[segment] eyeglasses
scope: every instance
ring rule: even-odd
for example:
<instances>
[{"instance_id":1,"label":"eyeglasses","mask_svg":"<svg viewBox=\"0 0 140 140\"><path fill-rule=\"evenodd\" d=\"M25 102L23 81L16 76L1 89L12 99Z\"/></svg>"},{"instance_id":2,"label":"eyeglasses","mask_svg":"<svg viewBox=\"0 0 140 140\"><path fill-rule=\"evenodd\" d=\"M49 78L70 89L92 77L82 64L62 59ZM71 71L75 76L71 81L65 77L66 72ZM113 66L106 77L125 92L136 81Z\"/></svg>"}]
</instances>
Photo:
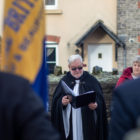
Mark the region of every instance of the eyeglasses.
<instances>
[{"instance_id":1,"label":"eyeglasses","mask_svg":"<svg viewBox=\"0 0 140 140\"><path fill-rule=\"evenodd\" d=\"M83 67L82 66L80 67L76 67L70 68L74 71L76 71L78 68L78 70L82 70Z\"/></svg>"}]
</instances>

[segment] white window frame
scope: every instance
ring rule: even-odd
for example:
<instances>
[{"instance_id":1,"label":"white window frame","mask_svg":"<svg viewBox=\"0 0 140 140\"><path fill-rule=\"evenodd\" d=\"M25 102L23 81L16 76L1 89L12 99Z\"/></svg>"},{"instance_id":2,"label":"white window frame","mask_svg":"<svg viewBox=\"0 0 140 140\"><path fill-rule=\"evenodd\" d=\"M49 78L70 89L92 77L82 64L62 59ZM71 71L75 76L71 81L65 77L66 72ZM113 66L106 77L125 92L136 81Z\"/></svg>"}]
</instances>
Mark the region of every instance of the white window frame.
<instances>
[{"instance_id":1,"label":"white window frame","mask_svg":"<svg viewBox=\"0 0 140 140\"><path fill-rule=\"evenodd\" d=\"M58 0L55 0L55 4L53 5L45 5L45 9L49 9L47 10L51 9L49 10L56 9L57 9L58 5ZM45 0L44 0L44 4L45 2Z\"/></svg>"}]
</instances>

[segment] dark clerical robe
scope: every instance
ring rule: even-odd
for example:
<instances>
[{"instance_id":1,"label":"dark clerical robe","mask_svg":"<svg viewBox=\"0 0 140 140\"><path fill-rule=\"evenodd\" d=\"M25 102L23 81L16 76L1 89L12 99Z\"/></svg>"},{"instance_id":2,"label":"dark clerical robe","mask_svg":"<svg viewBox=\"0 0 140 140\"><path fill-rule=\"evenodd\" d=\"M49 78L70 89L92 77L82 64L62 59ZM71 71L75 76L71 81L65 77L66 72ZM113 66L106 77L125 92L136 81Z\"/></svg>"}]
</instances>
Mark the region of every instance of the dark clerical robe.
<instances>
[{"instance_id":1,"label":"dark clerical robe","mask_svg":"<svg viewBox=\"0 0 140 140\"><path fill-rule=\"evenodd\" d=\"M66 84L72 89L74 88L75 84L75 80L80 80L79 90L79 94L81 94L91 90L94 90L96 93L96 101L98 105L98 107L94 110L89 109L89 107L87 106L81 107L82 124L83 128L83 139L86 140L106 140L107 138L107 124L106 107L103 96L102 90L100 84L96 79L96 78L89 74L88 72L84 71L83 75L78 79L76 79L68 72L61 80L65 81ZM62 97L66 95L66 94L63 89L60 81L54 93L52 102L51 115L51 119L54 125L59 131L62 137L61 139L64 140L66 140L65 132L64 128L63 117L62 113L63 111L66 107L62 105ZM70 117L70 130L69 137L66 139L70 140L73 140L72 135L72 114Z\"/></svg>"}]
</instances>

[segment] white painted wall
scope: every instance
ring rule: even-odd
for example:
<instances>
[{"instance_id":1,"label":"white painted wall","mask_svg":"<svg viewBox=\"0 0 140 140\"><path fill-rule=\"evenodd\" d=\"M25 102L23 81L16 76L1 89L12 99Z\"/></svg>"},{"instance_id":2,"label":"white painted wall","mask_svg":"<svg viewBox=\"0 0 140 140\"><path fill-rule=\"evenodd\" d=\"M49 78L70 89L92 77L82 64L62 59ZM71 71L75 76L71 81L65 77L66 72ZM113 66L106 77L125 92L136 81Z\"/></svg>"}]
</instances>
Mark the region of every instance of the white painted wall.
<instances>
[{"instance_id":1,"label":"white painted wall","mask_svg":"<svg viewBox=\"0 0 140 140\"><path fill-rule=\"evenodd\" d=\"M2 36L2 32L3 20L3 15L4 11L3 13L4 9L4 0L0 0L0 10L1 8L0 15L0 36Z\"/></svg>"},{"instance_id":2,"label":"white painted wall","mask_svg":"<svg viewBox=\"0 0 140 140\"><path fill-rule=\"evenodd\" d=\"M58 0L58 6L56 10L62 10L62 13L54 14L52 9L52 14L46 14L46 19L47 23L46 27L46 34L51 35L60 36L60 43L58 44L59 54L59 65L63 67L63 70L68 70L68 66L67 61L69 55L73 54L76 48L75 46L75 42L84 34L90 29L90 27L94 25L97 20L103 20L105 25L112 31L116 34L116 23L117 4L117 0Z\"/></svg>"}]
</instances>

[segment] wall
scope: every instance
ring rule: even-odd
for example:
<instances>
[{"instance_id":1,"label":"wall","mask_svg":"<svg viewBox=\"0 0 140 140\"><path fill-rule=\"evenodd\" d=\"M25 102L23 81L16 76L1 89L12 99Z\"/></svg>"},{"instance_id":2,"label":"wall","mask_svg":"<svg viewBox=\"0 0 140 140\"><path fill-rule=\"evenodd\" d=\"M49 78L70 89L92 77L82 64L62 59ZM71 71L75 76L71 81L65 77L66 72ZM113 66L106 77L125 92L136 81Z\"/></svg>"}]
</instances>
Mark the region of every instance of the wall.
<instances>
[{"instance_id":1,"label":"wall","mask_svg":"<svg viewBox=\"0 0 140 140\"><path fill-rule=\"evenodd\" d=\"M59 51L59 65L63 67L63 71L68 70L67 65L67 60L70 55L74 53L75 53L76 46L75 48L75 42L86 32L90 29L94 23L100 19L115 33L117 32L116 29L117 24L116 19L116 12L117 14L116 8L117 8L116 4L116 0L58 0L58 7L56 11L50 10L45 12L49 12L46 15L47 23L46 33L49 35L55 35L61 37L60 42L58 47Z\"/></svg>"},{"instance_id":2,"label":"wall","mask_svg":"<svg viewBox=\"0 0 140 140\"><path fill-rule=\"evenodd\" d=\"M0 10L1 8L0 17L0 36L2 36L2 32L3 20L3 14L4 4L4 0L0 0Z\"/></svg>"},{"instance_id":3,"label":"wall","mask_svg":"<svg viewBox=\"0 0 140 140\"><path fill-rule=\"evenodd\" d=\"M118 0L117 3L117 26L118 34L124 41L126 45L126 67L130 66L132 65L132 61L134 57L134 56L138 54L138 50L140 47L140 39L139 41L140 33L140 23L139 25L140 17L140 1L136 0ZM118 67L120 72L124 67L124 59L125 57L123 53L123 49L121 48L119 48L118 57Z\"/></svg>"}]
</instances>

